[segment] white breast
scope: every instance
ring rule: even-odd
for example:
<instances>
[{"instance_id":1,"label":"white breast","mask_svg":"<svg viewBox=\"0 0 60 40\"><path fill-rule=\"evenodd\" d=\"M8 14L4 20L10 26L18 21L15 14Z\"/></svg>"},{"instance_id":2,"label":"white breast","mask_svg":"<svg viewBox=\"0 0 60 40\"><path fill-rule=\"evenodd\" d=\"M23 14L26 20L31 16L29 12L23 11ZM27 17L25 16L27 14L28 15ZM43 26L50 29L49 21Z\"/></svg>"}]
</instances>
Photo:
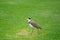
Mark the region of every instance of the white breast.
<instances>
[{"instance_id":1,"label":"white breast","mask_svg":"<svg viewBox=\"0 0 60 40\"><path fill-rule=\"evenodd\" d=\"M30 24L29 23L30 27L35 28Z\"/></svg>"},{"instance_id":2,"label":"white breast","mask_svg":"<svg viewBox=\"0 0 60 40\"><path fill-rule=\"evenodd\" d=\"M30 27L35 28L30 24L29 23ZM32 20L28 19L28 23L29 22Z\"/></svg>"}]
</instances>

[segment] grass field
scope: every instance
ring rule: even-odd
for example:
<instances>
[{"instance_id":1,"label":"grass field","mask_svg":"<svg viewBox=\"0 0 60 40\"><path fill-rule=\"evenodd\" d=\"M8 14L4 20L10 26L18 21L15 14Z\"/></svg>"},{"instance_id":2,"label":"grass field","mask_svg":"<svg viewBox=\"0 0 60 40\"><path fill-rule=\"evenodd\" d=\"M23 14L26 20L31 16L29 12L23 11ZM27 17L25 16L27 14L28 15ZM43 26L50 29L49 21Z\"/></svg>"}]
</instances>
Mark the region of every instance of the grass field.
<instances>
[{"instance_id":1,"label":"grass field","mask_svg":"<svg viewBox=\"0 0 60 40\"><path fill-rule=\"evenodd\" d=\"M0 40L60 40L60 0L0 0ZM34 20L41 25L42 29L41 31L40 29L40 33L38 36L37 29L35 29L32 35L30 33L32 30L30 26L28 25L27 18L30 17Z\"/></svg>"}]
</instances>

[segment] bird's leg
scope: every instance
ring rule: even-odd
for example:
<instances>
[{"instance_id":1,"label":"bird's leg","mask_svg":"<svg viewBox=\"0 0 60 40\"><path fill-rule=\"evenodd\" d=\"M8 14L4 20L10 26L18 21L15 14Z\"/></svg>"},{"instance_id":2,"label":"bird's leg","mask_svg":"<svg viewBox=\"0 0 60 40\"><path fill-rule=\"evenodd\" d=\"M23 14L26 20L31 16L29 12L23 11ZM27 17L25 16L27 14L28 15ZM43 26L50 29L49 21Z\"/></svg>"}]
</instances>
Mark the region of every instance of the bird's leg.
<instances>
[{"instance_id":1,"label":"bird's leg","mask_svg":"<svg viewBox=\"0 0 60 40\"><path fill-rule=\"evenodd\" d=\"M34 30L34 28L32 28L32 29L31 36Z\"/></svg>"},{"instance_id":2,"label":"bird's leg","mask_svg":"<svg viewBox=\"0 0 60 40\"><path fill-rule=\"evenodd\" d=\"M38 29L37 33L40 34L39 29Z\"/></svg>"}]
</instances>

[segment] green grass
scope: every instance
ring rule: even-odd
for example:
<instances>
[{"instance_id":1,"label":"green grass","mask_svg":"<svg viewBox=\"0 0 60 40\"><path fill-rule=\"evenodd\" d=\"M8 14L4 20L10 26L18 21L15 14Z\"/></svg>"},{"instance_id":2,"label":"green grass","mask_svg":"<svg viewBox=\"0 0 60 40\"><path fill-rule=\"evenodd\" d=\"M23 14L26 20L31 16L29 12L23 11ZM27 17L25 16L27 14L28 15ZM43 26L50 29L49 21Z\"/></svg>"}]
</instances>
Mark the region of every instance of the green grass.
<instances>
[{"instance_id":1,"label":"green grass","mask_svg":"<svg viewBox=\"0 0 60 40\"><path fill-rule=\"evenodd\" d=\"M0 40L60 40L60 0L0 0ZM41 25L42 29L41 31L40 29L40 35L38 35L37 30L36 28L33 34L34 35L30 35L31 29L29 25L28 26L27 18L30 17L34 20Z\"/></svg>"}]
</instances>

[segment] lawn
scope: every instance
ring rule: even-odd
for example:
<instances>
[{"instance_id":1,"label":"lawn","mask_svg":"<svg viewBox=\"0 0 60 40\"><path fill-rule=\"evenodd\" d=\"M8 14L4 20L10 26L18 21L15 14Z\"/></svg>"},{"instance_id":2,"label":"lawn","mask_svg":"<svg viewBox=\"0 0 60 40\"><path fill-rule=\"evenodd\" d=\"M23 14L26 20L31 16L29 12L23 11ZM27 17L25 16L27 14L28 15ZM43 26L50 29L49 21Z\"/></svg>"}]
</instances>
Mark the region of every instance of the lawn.
<instances>
[{"instance_id":1,"label":"lawn","mask_svg":"<svg viewBox=\"0 0 60 40\"><path fill-rule=\"evenodd\" d=\"M0 0L0 40L60 40L60 0ZM42 29L42 30L39 31L40 34L37 33L37 29L36 28L31 36L31 33L32 29L31 28L28 24L27 19L30 17L40 25L41 25Z\"/></svg>"}]
</instances>

